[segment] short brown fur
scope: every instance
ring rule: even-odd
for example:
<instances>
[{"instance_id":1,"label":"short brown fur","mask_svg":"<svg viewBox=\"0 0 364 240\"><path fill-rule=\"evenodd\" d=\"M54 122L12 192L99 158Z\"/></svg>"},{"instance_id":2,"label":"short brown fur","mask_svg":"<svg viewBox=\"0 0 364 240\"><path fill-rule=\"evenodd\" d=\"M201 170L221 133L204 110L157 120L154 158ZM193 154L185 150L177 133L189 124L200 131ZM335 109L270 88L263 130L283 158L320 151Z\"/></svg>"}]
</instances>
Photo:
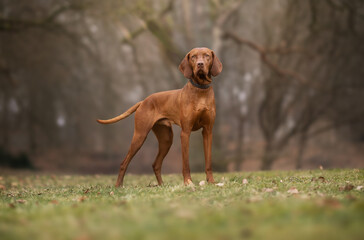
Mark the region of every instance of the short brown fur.
<instances>
[{"instance_id":1,"label":"short brown fur","mask_svg":"<svg viewBox=\"0 0 364 240\"><path fill-rule=\"evenodd\" d=\"M189 164L189 140L191 132L202 128L203 141L205 158L205 166L206 178L209 183L214 183L211 164L212 130L216 114L215 105L214 92L212 86L206 89L202 89L195 86L189 82L181 89L156 93L151 95L144 100L139 102L122 114L114 118L107 120L96 120L100 123L106 124L116 122L130 115L135 111L135 122L134 133L129 151L121 164L117 181L115 186L122 186L125 173L131 160L143 144L149 131L152 130L158 139L159 145L159 151L153 164L153 168L159 185L163 183L161 176L161 168L163 160L168 152L172 143L173 135L171 124L176 124L182 128L181 135L182 152L183 164L182 163L184 182L186 185L192 183ZM210 84L212 81L211 76L217 76L222 70L222 64L212 50L205 48L193 48L185 57L180 64L179 69L185 77L190 79L195 83L201 85Z\"/></svg>"}]
</instances>

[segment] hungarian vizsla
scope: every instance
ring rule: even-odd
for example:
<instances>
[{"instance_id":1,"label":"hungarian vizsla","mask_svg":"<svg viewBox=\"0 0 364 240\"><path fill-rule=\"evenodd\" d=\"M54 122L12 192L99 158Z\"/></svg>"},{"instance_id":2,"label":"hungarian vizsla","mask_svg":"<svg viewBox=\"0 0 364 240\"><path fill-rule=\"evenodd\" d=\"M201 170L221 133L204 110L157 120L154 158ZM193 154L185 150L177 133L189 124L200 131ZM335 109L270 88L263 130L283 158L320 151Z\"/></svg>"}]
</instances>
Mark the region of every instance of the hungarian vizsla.
<instances>
[{"instance_id":1,"label":"hungarian vizsla","mask_svg":"<svg viewBox=\"0 0 364 240\"><path fill-rule=\"evenodd\" d=\"M135 111L135 120L134 133L129 151L121 164L116 186L122 186L125 173L131 160L143 144L150 130L153 130L159 142L159 151L153 164L153 168L159 185L163 183L161 176L161 168L163 160L168 152L172 143L173 135L171 124L176 124L182 128L181 135L184 185L193 184L191 179L189 163L189 140L191 132L202 128L203 141L205 158L205 169L207 182L214 183L211 164L212 130L216 114L215 107L214 91L211 85L212 77L217 76L222 70L222 65L213 51L207 48L194 48L185 56L178 68L189 81L182 89L168 91L156 93L137 103L125 112L117 117L107 120L97 120L99 123L106 124L114 123L127 117Z\"/></svg>"}]
</instances>

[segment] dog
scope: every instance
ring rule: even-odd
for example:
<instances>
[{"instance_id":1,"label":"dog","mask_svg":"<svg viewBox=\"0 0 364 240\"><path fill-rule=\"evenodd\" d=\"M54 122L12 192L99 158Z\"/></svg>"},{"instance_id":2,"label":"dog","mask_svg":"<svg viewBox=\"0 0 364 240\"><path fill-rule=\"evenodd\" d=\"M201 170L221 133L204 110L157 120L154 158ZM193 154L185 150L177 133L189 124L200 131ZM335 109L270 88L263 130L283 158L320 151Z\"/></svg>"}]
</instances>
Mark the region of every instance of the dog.
<instances>
[{"instance_id":1,"label":"dog","mask_svg":"<svg viewBox=\"0 0 364 240\"><path fill-rule=\"evenodd\" d=\"M202 128L203 141L205 158L205 167L206 179L208 183L214 183L211 159L212 133L216 112L215 101L213 87L211 86L212 78L221 73L223 67L220 61L213 51L207 48L194 48L187 54L179 65L179 69L189 81L182 89L159 92L151 95L137 103L125 112L118 116L107 120L97 120L99 123L106 124L114 123L123 119L135 112L135 120L134 133L130 147L126 156L121 164L117 181L115 187L123 186L124 175L130 162L134 156L142 146L150 130L154 131L159 143L159 150L155 160L152 166L159 185L163 184L161 173L162 163L170 148L173 140L172 123L181 127L182 161L183 159L182 170L185 185L193 184L190 173L189 160L189 140L191 132Z\"/></svg>"}]
</instances>

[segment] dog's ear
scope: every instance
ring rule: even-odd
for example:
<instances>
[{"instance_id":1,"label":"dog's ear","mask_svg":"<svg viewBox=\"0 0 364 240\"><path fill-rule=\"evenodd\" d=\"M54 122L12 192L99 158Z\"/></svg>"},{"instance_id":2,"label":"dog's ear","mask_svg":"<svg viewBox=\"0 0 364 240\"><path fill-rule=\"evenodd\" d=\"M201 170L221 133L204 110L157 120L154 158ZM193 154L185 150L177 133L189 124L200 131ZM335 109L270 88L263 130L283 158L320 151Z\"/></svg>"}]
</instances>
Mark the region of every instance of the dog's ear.
<instances>
[{"instance_id":1,"label":"dog's ear","mask_svg":"<svg viewBox=\"0 0 364 240\"><path fill-rule=\"evenodd\" d=\"M213 60L211 69L210 71L211 75L215 77L216 76L221 73L223 66L222 68L222 64L218 58L215 54L213 50L212 52Z\"/></svg>"},{"instance_id":2,"label":"dog's ear","mask_svg":"<svg viewBox=\"0 0 364 240\"><path fill-rule=\"evenodd\" d=\"M189 52L184 58L180 64L179 67L179 69L187 79L190 79L192 76L192 68L189 63Z\"/></svg>"}]
</instances>

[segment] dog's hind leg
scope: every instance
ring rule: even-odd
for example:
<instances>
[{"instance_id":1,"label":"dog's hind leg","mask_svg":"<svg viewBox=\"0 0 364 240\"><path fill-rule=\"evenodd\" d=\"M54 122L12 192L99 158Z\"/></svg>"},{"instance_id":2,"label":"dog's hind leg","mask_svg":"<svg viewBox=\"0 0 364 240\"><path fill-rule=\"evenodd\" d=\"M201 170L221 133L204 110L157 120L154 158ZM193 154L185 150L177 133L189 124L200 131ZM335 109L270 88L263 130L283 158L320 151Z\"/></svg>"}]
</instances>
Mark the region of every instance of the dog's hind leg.
<instances>
[{"instance_id":1,"label":"dog's hind leg","mask_svg":"<svg viewBox=\"0 0 364 240\"><path fill-rule=\"evenodd\" d=\"M162 185L163 183L161 175L161 169L163 161L163 160L167 154L172 144L173 140L173 133L172 128L170 123L162 120L161 122L157 122L153 127L152 129L158 140L159 144L159 150L155 160L153 164L153 169L158 182L158 185Z\"/></svg>"},{"instance_id":2,"label":"dog's hind leg","mask_svg":"<svg viewBox=\"0 0 364 240\"><path fill-rule=\"evenodd\" d=\"M142 146L146 138L154 123L154 122L147 118L145 118L136 114L135 119L135 124L134 133L130 147L128 152L125 158L121 164L120 167L118 178L115 186L118 187L123 185L123 181L125 173L129 164L131 160Z\"/></svg>"}]
</instances>

